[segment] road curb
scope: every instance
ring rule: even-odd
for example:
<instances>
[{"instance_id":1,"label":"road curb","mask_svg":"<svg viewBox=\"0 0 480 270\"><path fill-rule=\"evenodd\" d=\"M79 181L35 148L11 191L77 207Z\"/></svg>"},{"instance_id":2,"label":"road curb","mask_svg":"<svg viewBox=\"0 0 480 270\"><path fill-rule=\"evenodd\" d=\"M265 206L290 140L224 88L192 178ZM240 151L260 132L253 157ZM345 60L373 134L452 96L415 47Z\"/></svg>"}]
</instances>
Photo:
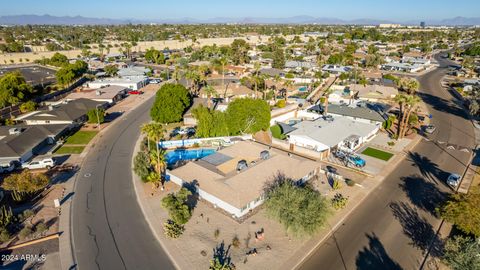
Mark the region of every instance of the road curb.
<instances>
[{"instance_id":1,"label":"road curb","mask_svg":"<svg viewBox=\"0 0 480 270\"><path fill-rule=\"evenodd\" d=\"M141 134L137 139L134 149L133 154L131 161L132 169L132 180L135 192L135 196L138 203L146 221L150 228L157 241L165 252L176 269L181 269L178 263L174 258L170 251L166 246L161 237L155 229L155 225L151 217L152 215L146 212L153 212L144 201L144 198L140 198L146 196L142 192L141 182L140 180L133 170L134 159L136 154L140 149L140 144L142 140L143 136Z\"/></svg>"}]
</instances>

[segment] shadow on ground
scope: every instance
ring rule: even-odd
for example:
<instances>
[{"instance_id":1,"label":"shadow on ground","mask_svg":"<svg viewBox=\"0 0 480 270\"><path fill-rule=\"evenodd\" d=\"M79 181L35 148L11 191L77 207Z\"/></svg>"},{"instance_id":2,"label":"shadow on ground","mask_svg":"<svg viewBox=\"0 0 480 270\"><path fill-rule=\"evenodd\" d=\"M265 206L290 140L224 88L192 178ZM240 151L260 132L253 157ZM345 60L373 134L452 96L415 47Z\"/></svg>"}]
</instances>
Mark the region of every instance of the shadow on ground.
<instances>
[{"instance_id":1,"label":"shadow on ground","mask_svg":"<svg viewBox=\"0 0 480 270\"><path fill-rule=\"evenodd\" d=\"M399 264L392 259L387 253L383 245L377 236L373 233L371 234L365 234L369 241L368 247L364 247L358 254L356 260L356 265L358 270L386 270L384 269L393 270L400 270L402 269Z\"/></svg>"},{"instance_id":2,"label":"shadow on ground","mask_svg":"<svg viewBox=\"0 0 480 270\"><path fill-rule=\"evenodd\" d=\"M437 257L441 255L442 247L442 241L438 237L431 224L423 217L419 215L418 210L403 202L391 203L390 207L394 216L400 223L403 229L404 234L410 238L412 246L421 250L424 254L429 248L431 244L432 246L430 251L432 256Z\"/></svg>"},{"instance_id":3,"label":"shadow on ground","mask_svg":"<svg viewBox=\"0 0 480 270\"><path fill-rule=\"evenodd\" d=\"M437 216L435 209L446 199L448 194L439 190L437 186L432 182L425 180L425 178L419 175L412 175L407 177L402 177L399 186L406 194L411 203L417 207L423 210L428 212L434 216Z\"/></svg>"}]
</instances>

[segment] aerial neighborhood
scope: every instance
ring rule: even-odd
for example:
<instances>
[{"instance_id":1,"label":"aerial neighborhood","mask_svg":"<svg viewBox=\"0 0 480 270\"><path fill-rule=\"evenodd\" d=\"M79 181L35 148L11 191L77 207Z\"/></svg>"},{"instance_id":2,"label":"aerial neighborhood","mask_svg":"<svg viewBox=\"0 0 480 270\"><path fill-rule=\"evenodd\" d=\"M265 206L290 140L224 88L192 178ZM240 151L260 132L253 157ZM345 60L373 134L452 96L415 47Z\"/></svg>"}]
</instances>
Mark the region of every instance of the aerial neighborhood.
<instances>
[{"instance_id":1,"label":"aerial neighborhood","mask_svg":"<svg viewBox=\"0 0 480 270\"><path fill-rule=\"evenodd\" d=\"M17 22L0 11L0 200L0 241L1 265L7 269L423 269L480 269L480 196L480 181L477 155L480 138L480 27L471 24L381 23L358 20L352 23L272 22L256 23L253 17L242 22L196 23L118 23L113 20L90 18L93 23L54 23L55 16L35 17L40 23ZM74 21L83 17L61 17Z\"/></svg>"}]
</instances>

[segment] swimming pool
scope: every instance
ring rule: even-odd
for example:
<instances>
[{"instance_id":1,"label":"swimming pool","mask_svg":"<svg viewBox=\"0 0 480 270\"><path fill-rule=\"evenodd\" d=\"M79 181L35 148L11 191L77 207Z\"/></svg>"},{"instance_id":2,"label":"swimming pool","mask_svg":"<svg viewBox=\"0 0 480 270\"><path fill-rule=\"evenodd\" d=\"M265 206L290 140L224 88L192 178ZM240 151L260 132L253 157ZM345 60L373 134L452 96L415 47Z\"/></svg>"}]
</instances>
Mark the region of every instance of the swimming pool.
<instances>
[{"instance_id":1,"label":"swimming pool","mask_svg":"<svg viewBox=\"0 0 480 270\"><path fill-rule=\"evenodd\" d=\"M303 92L307 91L307 87L305 86L300 87L298 90L300 91L298 92Z\"/></svg>"},{"instance_id":2,"label":"swimming pool","mask_svg":"<svg viewBox=\"0 0 480 270\"><path fill-rule=\"evenodd\" d=\"M189 150L185 149L178 149L180 150L176 150L169 152L166 153L165 156L167 163L167 165L174 165L177 161L184 160L190 160L199 159L215 153L215 149L193 149Z\"/></svg>"}]
</instances>

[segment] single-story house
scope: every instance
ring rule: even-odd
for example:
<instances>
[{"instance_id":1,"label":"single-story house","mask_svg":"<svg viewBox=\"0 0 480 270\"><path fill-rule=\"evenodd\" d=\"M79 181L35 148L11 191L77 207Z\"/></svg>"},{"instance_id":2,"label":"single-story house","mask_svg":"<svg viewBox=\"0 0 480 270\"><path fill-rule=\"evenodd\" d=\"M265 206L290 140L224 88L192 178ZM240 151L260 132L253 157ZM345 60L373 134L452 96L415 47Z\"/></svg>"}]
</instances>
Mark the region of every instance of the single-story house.
<instances>
[{"instance_id":1,"label":"single-story house","mask_svg":"<svg viewBox=\"0 0 480 270\"><path fill-rule=\"evenodd\" d=\"M26 162L34 155L38 154L38 151L49 144L53 144L64 132L68 130L68 125L62 124L56 125L40 125L28 126L24 125L6 126L0 127L0 165L4 165L12 162Z\"/></svg>"},{"instance_id":2,"label":"single-story house","mask_svg":"<svg viewBox=\"0 0 480 270\"><path fill-rule=\"evenodd\" d=\"M124 98L130 89L123 86L112 85L101 88L95 89L84 89L80 91L75 91L68 95L65 99L68 100L74 100L83 98L101 102L106 102L112 104Z\"/></svg>"},{"instance_id":3,"label":"single-story house","mask_svg":"<svg viewBox=\"0 0 480 270\"><path fill-rule=\"evenodd\" d=\"M145 76L137 76L139 77L117 78L112 78L98 79L94 81L90 82L87 83L87 87L94 89L96 89L112 85L121 86L134 90L138 90L148 84L148 78Z\"/></svg>"},{"instance_id":4,"label":"single-story house","mask_svg":"<svg viewBox=\"0 0 480 270\"><path fill-rule=\"evenodd\" d=\"M101 102L83 98L72 100L73 101L67 101L54 105L49 106L48 110L39 110L22 115L21 115L14 120L19 121L23 121L27 125L49 125L64 124L73 126L82 124L86 119L86 115L89 110L99 107L104 107L108 104L105 102Z\"/></svg>"},{"instance_id":5,"label":"single-story house","mask_svg":"<svg viewBox=\"0 0 480 270\"><path fill-rule=\"evenodd\" d=\"M399 62L389 62L391 63L386 63L381 66L382 71L383 70L396 71L412 73L417 72L425 68L425 66L423 65L418 64L414 64Z\"/></svg>"},{"instance_id":6,"label":"single-story house","mask_svg":"<svg viewBox=\"0 0 480 270\"><path fill-rule=\"evenodd\" d=\"M322 67L322 71L337 75L340 74L348 72L351 70L351 67L338 65L325 65L323 66Z\"/></svg>"},{"instance_id":7,"label":"single-story house","mask_svg":"<svg viewBox=\"0 0 480 270\"><path fill-rule=\"evenodd\" d=\"M138 77L145 76L151 71L149 68L140 66L129 66L131 67L123 68L119 69L117 73L118 76L123 78Z\"/></svg>"},{"instance_id":8,"label":"single-story house","mask_svg":"<svg viewBox=\"0 0 480 270\"><path fill-rule=\"evenodd\" d=\"M285 66L285 68L295 69L298 68L304 68L311 69L317 67L317 65L316 64L312 62L300 61L293 61L289 60L291 61L286 61Z\"/></svg>"},{"instance_id":9,"label":"single-story house","mask_svg":"<svg viewBox=\"0 0 480 270\"><path fill-rule=\"evenodd\" d=\"M395 87L376 84L368 85L356 84L352 84L347 88L356 93L356 97L361 100L374 101L388 100L393 98L398 95L398 91Z\"/></svg>"},{"instance_id":10,"label":"single-story house","mask_svg":"<svg viewBox=\"0 0 480 270\"><path fill-rule=\"evenodd\" d=\"M259 69L259 74L268 76L273 77L278 76L284 79L286 72L280 69L270 68Z\"/></svg>"},{"instance_id":11,"label":"single-story house","mask_svg":"<svg viewBox=\"0 0 480 270\"><path fill-rule=\"evenodd\" d=\"M334 116L331 118L319 118L313 121L303 121L293 125L294 130L288 133L287 135L289 143L301 147L314 150L318 152L330 151L333 148L346 148L351 150L355 150L362 144L372 139L381 127L381 124L375 123L367 123L356 121L348 117L340 116Z\"/></svg>"},{"instance_id":12,"label":"single-story house","mask_svg":"<svg viewBox=\"0 0 480 270\"><path fill-rule=\"evenodd\" d=\"M339 105L333 104L329 104L327 110L327 114L334 116L344 116L356 121L361 122L375 124L382 124L387 118L385 111L388 109L388 105L370 103L362 102L358 102L350 105L345 104Z\"/></svg>"},{"instance_id":13,"label":"single-story house","mask_svg":"<svg viewBox=\"0 0 480 270\"><path fill-rule=\"evenodd\" d=\"M222 149L210 155L196 161L190 161L185 165L168 172L171 181L179 185L188 184L196 186L196 190L201 198L230 214L235 218L241 218L264 202L264 188L266 184L279 174L301 182L307 181L312 177L320 172L320 164L304 158L290 155L279 150L271 149L267 146L251 141L239 141L233 145Z\"/></svg>"}]
</instances>

